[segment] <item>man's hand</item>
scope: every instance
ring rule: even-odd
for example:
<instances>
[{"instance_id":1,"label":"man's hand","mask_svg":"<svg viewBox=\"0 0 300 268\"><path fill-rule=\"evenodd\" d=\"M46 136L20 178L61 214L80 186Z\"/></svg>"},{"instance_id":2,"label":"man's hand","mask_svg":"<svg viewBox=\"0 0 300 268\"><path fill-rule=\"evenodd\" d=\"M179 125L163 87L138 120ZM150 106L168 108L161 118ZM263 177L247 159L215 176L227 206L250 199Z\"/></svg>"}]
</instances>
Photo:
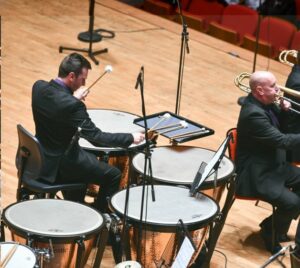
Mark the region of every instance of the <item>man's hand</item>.
<instances>
[{"instance_id":1,"label":"man's hand","mask_svg":"<svg viewBox=\"0 0 300 268\"><path fill-rule=\"evenodd\" d=\"M80 88L75 91L74 90L73 96L78 99L84 101L86 97L89 93L90 92L87 88L83 87L80 87Z\"/></svg>"},{"instance_id":2,"label":"man's hand","mask_svg":"<svg viewBox=\"0 0 300 268\"><path fill-rule=\"evenodd\" d=\"M133 144L138 144L142 142L142 140L143 142L145 138L145 134L140 132L135 132L137 133L132 133L134 139Z\"/></svg>"},{"instance_id":3,"label":"man's hand","mask_svg":"<svg viewBox=\"0 0 300 268\"><path fill-rule=\"evenodd\" d=\"M281 98L280 101L280 106L282 110L287 111L291 108L291 103L288 101Z\"/></svg>"}]
</instances>

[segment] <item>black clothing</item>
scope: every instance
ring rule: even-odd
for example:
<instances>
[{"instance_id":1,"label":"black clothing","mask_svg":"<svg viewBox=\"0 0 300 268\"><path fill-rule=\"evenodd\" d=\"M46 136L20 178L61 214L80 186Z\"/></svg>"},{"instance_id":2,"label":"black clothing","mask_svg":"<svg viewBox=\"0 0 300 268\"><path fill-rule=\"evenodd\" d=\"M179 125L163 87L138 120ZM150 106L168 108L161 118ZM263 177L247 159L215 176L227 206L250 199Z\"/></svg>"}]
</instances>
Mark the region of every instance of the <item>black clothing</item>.
<instances>
[{"instance_id":1,"label":"black clothing","mask_svg":"<svg viewBox=\"0 0 300 268\"><path fill-rule=\"evenodd\" d=\"M286 82L286 87L300 92L300 65L294 65L291 72L288 77L287 81ZM295 113L291 112L287 117L286 119L286 123L285 132L290 133L300 133L300 114ZM287 152L288 161L293 162L300 162L300 150L291 150ZM297 98L286 94L284 95L295 101L299 104L299 98ZM300 111L299 106L291 104L293 108Z\"/></svg>"},{"instance_id":2,"label":"black clothing","mask_svg":"<svg viewBox=\"0 0 300 268\"><path fill-rule=\"evenodd\" d=\"M121 175L119 170L106 164L97 160L96 156L83 150L76 141L67 155L66 151L79 126L81 129L81 136L97 146L116 147L114 146L127 147L133 142L133 136L129 134L115 133L117 134L106 133L97 128L91 120L87 112L85 104L72 95L72 91L52 80L49 82L39 80L33 85L32 96L32 108L36 129L36 136L42 145L45 155L45 164L41 174L41 178L51 183L56 181L67 182L84 182L97 184L101 186L97 201L100 209L103 209L106 197L118 190L117 184L120 179Z\"/></svg>"},{"instance_id":3,"label":"black clothing","mask_svg":"<svg viewBox=\"0 0 300 268\"><path fill-rule=\"evenodd\" d=\"M252 197L256 197L271 203L277 207L275 218L275 228L277 232L282 233L286 232L292 219L297 217L300 213L300 169L291 165L286 162L286 157L285 150L295 148L300 149L300 134L283 134L279 129L277 123L272 120L272 116L269 111L270 109L278 118L279 123L282 113L274 104L266 106L262 104L250 94L249 94L242 106L238 122L237 131L237 152L236 165L237 177L236 181L237 185L237 194L241 196ZM296 243L300 244L300 225L298 224L296 239Z\"/></svg>"}]
</instances>

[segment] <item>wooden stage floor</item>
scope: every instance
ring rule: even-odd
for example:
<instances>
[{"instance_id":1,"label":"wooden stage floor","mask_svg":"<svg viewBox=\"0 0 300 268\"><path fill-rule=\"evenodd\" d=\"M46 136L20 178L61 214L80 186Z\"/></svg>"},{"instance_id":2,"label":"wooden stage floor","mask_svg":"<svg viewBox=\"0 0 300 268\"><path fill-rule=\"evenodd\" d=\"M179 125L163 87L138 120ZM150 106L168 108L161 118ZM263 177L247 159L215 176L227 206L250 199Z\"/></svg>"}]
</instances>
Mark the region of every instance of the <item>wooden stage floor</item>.
<instances>
[{"instance_id":1,"label":"wooden stage floor","mask_svg":"<svg viewBox=\"0 0 300 268\"><path fill-rule=\"evenodd\" d=\"M6 1L0 0L0 9L2 20L2 87L1 120L2 150L1 154L2 174L1 195L2 209L15 201L17 182L15 163L15 155L18 143L16 125L21 124L34 134L34 125L31 110L31 88L34 82L39 79L49 80L56 77L60 61L68 52L60 54L58 50L59 45L80 48L87 48L89 44L77 41L77 34L88 29L88 1L75 0L71 1L14 0ZM103 71L107 64L113 65L114 71L110 74L105 76L92 90L86 101L87 107L124 111L141 115L140 90L134 90L137 75L142 65L145 69L145 97L147 114L175 110L181 36L182 26L165 19L147 13L114 0L97 0L95 7L95 28L115 31L115 38L104 38L102 42L93 44L93 50L108 48L108 52L95 57L100 60L100 66L93 65L86 84L91 84ZM215 135L188 142L188 145L216 150L224 139L228 129L236 125L239 109L237 99L245 94L234 86L233 80L240 72L252 72L253 53L190 29L189 34L190 54L186 54L180 111L180 115L215 130ZM259 223L271 213L271 207L261 202L257 208L251 201L236 201L230 212L216 249L227 256L229 268L252 268L261 266L271 255L264 249L263 242L259 235ZM258 55L256 70L271 70L276 76L280 85L284 84L291 68ZM225 267L225 260L223 255L216 251L213 256L211 267ZM111 251L108 246L101 267L114 267ZM168 145L170 141L159 137L158 145ZM289 232L293 238L295 231L295 222ZM289 256L283 261L289 268ZM268 267L281 267L275 263Z\"/></svg>"}]
</instances>

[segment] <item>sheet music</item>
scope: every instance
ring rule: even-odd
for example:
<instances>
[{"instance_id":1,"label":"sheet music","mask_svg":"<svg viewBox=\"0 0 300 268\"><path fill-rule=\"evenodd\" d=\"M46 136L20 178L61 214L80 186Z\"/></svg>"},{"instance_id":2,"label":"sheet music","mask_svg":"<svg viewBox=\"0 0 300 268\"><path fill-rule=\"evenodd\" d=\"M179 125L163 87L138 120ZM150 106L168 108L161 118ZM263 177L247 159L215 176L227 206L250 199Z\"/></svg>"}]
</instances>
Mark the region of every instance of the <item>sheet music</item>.
<instances>
[{"instance_id":1,"label":"sheet music","mask_svg":"<svg viewBox=\"0 0 300 268\"><path fill-rule=\"evenodd\" d=\"M199 188L204 180L209 176L212 170L218 161L221 160L221 156L223 158L225 150L226 150L227 145L230 138L230 136L228 136L223 142L213 157L208 163L205 168L200 181L197 188L199 189Z\"/></svg>"},{"instance_id":2,"label":"sheet music","mask_svg":"<svg viewBox=\"0 0 300 268\"><path fill-rule=\"evenodd\" d=\"M178 253L174 262L171 267L172 268L178 268L187 267L195 251L193 246L189 238L187 237L185 237L183 242Z\"/></svg>"}]
</instances>

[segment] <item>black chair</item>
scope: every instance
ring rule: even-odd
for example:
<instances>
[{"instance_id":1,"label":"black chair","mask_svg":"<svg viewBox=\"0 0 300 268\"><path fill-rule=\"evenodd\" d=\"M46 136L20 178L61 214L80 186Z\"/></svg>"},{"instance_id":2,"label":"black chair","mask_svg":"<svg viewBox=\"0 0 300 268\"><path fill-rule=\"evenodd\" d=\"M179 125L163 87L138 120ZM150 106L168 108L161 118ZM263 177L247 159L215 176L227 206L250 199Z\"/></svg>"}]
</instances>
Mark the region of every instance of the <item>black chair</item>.
<instances>
[{"instance_id":1,"label":"black chair","mask_svg":"<svg viewBox=\"0 0 300 268\"><path fill-rule=\"evenodd\" d=\"M17 127L19 142L18 148L16 156L16 166L18 171L18 175L17 202L24 200L29 199L31 194L36 198L51 198L55 197L56 193L60 191L68 192L69 191L81 190L84 191L87 185L83 183L53 184L47 182L40 179L40 174L44 161L43 150L41 145L36 137L35 137L19 124L18 123Z\"/></svg>"}]
</instances>

